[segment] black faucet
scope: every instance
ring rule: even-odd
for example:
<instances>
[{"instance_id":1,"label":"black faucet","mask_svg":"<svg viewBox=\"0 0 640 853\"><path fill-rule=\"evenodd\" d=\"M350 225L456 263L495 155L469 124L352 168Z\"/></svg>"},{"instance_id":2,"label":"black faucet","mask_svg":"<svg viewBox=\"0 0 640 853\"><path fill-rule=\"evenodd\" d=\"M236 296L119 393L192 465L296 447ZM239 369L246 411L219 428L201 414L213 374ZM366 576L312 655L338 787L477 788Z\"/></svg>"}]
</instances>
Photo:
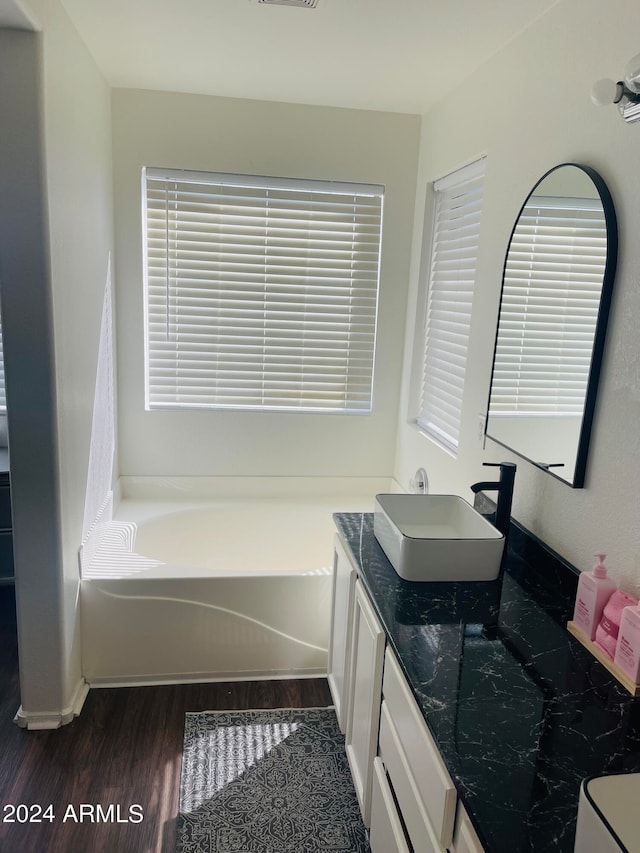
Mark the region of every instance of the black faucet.
<instances>
[{"instance_id":1,"label":"black faucet","mask_svg":"<svg viewBox=\"0 0 640 853\"><path fill-rule=\"evenodd\" d=\"M500 480L495 482L484 481L473 484L470 489L475 494L481 491L497 491L498 495L496 505L495 526L507 539L511 514L516 464L511 462L494 463L484 462L485 466L500 468Z\"/></svg>"}]
</instances>

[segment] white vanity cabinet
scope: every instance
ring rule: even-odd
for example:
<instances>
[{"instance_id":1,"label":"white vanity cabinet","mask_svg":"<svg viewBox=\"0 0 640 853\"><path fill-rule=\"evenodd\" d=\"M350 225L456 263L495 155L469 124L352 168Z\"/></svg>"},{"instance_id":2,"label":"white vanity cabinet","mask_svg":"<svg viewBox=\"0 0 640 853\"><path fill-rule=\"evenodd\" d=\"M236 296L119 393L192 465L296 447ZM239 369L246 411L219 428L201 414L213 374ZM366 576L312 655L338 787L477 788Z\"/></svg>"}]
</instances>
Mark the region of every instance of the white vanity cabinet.
<instances>
[{"instance_id":1,"label":"white vanity cabinet","mask_svg":"<svg viewBox=\"0 0 640 853\"><path fill-rule=\"evenodd\" d=\"M354 607L355 584L357 573L337 534L334 541L334 570L331 614L332 618L328 659L328 681L334 704L340 730L345 734L347 720L349 693L349 682L351 655L351 637Z\"/></svg>"},{"instance_id":2,"label":"white vanity cabinet","mask_svg":"<svg viewBox=\"0 0 640 853\"><path fill-rule=\"evenodd\" d=\"M346 732L346 750L354 785L365 825L370 829L370 846L373 853L485 853L469 820L457 797L457 793L433 738L393 651L386 644L386 636L358 574L356 566L340 538L336 536L332 622L329 658L329 683L341 726Z\"/></svg>"},{"instance_id":3,"label":"white vanity cabinet","mask_svg":"<svg viewBox=\"0 0 640 853\"><path fill-rule=\"evenodd\" d=\"M356 579L355 587L351 639L351 654L349 680L349 696L347 708L346 751L357 797L365 826L370 826L373 765L377 750L383 664L384 660L385 636L366 593L360 581Z\"/></svg>"}]
</instances>

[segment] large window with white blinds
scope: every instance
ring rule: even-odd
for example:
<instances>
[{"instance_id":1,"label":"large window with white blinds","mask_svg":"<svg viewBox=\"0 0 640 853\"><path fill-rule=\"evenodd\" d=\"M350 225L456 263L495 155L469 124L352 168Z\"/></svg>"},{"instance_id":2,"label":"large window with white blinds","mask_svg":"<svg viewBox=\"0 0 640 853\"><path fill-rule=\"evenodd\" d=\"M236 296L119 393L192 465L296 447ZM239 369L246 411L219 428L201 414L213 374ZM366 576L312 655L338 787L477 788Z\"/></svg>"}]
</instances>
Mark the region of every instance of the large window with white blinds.
<instances>
[{"instance_id":1,"label":"large window with white blinds","mask_svg":"<svg viewBox=\"0 0 640 853\"><path fill-rule=\"evenodd\" d=\"M454 172L434 184L435 207L428 273L424 346L420 407L417 422L421 428L450 450L457 453L461 420L468 346L480 229L485 167L483 159Z\"/></svg>"},{"instance_id":2,"label":"large window with white blinds","mask_svg":"<svg viewBox=\"0 0 640 853\"><path fill-rule=\"evenodd\" d=\"M221 408L358 413L371 411L383 206L383 186L293 180L146 168L143 173L146 346L146 408Z\"/></svg>"},{"instance_id":3,"label":"large window with white blinds","mask_svg":"<svg viewBox=\"0 0 640 853\"><path fill-rule=\"evenodd\" d=\"M607 252L607 238L605 216L600 199L534 196L525 204L513 233L505 269L490 407L492 414L515 415L582 415L589 374Z\"/></svg>"}]
</instances>

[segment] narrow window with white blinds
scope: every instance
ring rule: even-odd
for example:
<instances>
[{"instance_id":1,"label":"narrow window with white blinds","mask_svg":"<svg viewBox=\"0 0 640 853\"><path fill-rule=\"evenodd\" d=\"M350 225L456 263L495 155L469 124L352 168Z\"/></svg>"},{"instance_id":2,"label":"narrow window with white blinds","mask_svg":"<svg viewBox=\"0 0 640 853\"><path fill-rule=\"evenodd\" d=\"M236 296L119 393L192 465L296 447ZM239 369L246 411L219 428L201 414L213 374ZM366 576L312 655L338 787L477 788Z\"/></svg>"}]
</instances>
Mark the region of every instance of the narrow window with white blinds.
<instances>
[{"instance_id":1,"label":"narrow window with white blinds","mask_svg":"<svg viewBox=\"0 0 640 853\"><path fill-rule=\"evenodd\" d=\"M454 453L458 450L468 346L479 239L485 168L483 158L434 183L435 205L426 307L425 340L420 409L417 422L422 429Z\"/></svg>"},{"instance_id":2,"label":"narrow window with white blinds","mask_svg":"<svg viewBox=\"0 0 640 853\"><path fill-rule=\"evenodd\" d=\"M525 204L513 234L505 270L490 407L492 413L508 415L582 415L585 395L591 364L592 347L596 328L607 253L607 238L604 211L599 199L533 196Z\"/></svg>"},{"instance_id":3,"label":"narrow window with white blinds","mask_svg":"<svg viewBox=\"0 0 640 853\"><path fill-rule=\"evenodd\" d=\"M242 176L145 168L143 173L146 300L146 408L220 408L355 413L371 411L383 206L383 186Z\"/></svg>"}]
</instances>

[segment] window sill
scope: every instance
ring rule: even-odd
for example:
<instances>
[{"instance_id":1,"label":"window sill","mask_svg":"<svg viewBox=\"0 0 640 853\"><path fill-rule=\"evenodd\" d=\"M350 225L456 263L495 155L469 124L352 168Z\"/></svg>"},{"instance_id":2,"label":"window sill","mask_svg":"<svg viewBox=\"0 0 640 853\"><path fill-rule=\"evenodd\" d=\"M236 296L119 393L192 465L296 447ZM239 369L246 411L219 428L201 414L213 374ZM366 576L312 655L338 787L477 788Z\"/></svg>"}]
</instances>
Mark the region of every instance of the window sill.
<instances>
[{"instance_id":1,"label":"window sill","mask_svg":"<svg viewBox=\"0 0 640 853\"><path fill-rule=\"evenodd\" d=\"M458 455L458 452L432 434L422 427L417 422L413 421L408 425L423 437L443 452L453 459L457 459Z\"/></svg>"}]
</instances>

